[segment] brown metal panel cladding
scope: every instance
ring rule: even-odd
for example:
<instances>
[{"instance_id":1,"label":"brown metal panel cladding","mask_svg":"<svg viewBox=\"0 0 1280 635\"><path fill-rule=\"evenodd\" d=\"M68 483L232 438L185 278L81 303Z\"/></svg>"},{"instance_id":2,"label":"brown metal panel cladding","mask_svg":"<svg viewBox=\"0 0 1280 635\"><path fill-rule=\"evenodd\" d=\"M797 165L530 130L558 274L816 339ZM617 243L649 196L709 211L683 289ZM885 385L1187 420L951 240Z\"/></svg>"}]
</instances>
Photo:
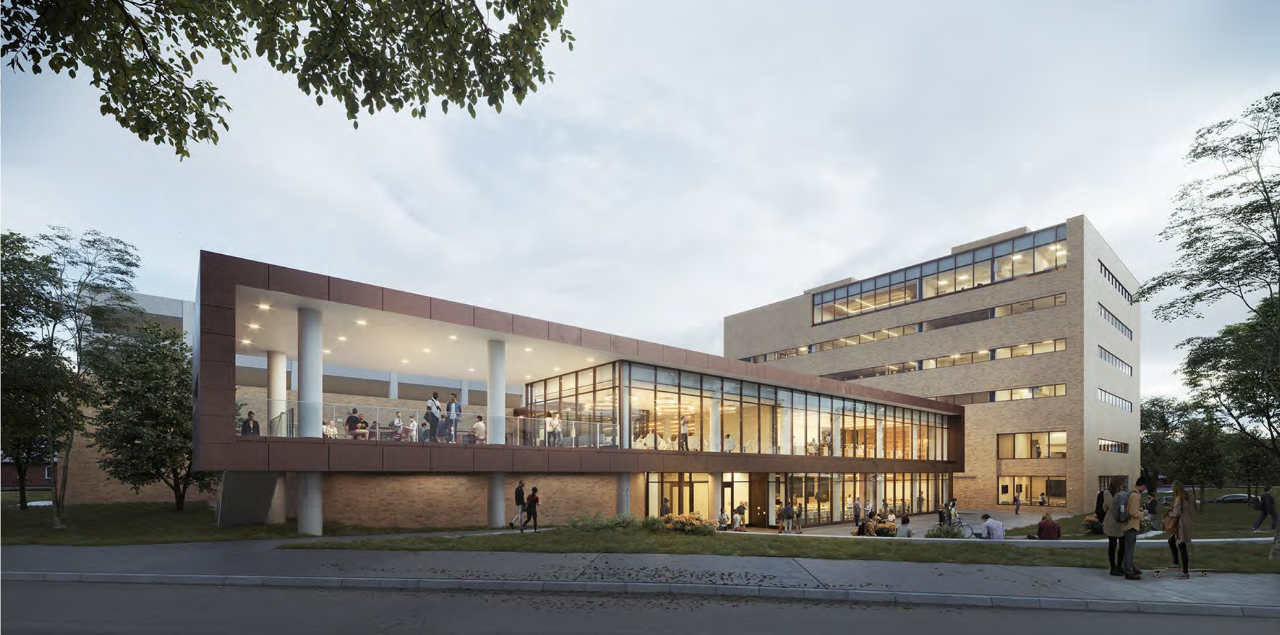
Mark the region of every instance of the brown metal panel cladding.
<instances>
[{"instance_id":1,"label":"brown metal panel cladding","mask_svg":"<svg viewBox=\"0 0 1280 635\"><path fill-rule=\"evenodd\" d=\"M236 387L235 372L236 368L234 364L222 362L218 362L205 360L200 362L199 386L216 389L230 390L234 391Z\"/></svg>"},{"instance_id":2,"label":"brown metal panel cladding","mask_svg":"<svg viewBox=\"0 0 1280 635\"><path fill-rule=\"evenodd\" d=\"M519 315L513 315L512 331L515 335L545 340L550 339L549 334L548 322L545 320L531 318Z\"/></svg>"},{"instance_id":3,"label":"brown metal panel cladding","mask_svg":"<svg viewBox=\"0 0 1280 635\"><path fill-rule=\"evenodd\" d=\"M964 414L960 415L949 417L947 430L948 438L948 459L953 463L955 472L965 472L965 431Z\"/></svg>"},{"instance_id":4,"label":"brown metal panel cladding","mask_svg":"<svg viewBox=\"0 0 1280 635\"><path fill-rule=\"evenodd\" d=\"M322 472L329 470L329 455L328 448L322 443L282 443L278 440L268 444L268 468L273 471L307 471Z\"/></svg>"},{"instance_id":5,"label":"brown metal panel cladding","mask_svg":"<svg viewBox=\"0 0 1280 635\"><path fill-rule=\"evenodd\" d=\"M236 333L236 309L204 304L199 304L199 324L201 333L209 333L234 337Z\"/></svg>"},{"instance_id":6,"label":"brown metal panel cladding","mask_svg":"<svg viewBox=\"0 0 1280 635\"><path fill-rule=\"evenodd\" d=\"M207 443L201 444L199 469L206 471L266 471L268 463L268 445L264 443L252 443L237 442L233 443Z\"/></svg>"},{"instance_id":7,"label":"brown metal panel cladding","mask_svg":"<svg viewBox=\"0 0 1280 635\"><path fill-rule=\"evenodd\" d=\"M384 309L383 296L384 291L382 287L343 279L330 277L328 293L330 301L349 305L358 306L380 311Z\"/></svg>"},{"instance_id":8,"label":"brown metal panel cladding","mask_svg":"<svg viewBox=\"0 0 1280 635\"><path fill-rule=\"evenodd\" d=\"M197 297L196 302L202 307L214 307L234 310L237 302L235 285L228 281L217 277L217 273L211 273L202 268L200 276L200 281L197 291Z\"/></svg>"},{"instance_id":9,"label":"brown metal panel cladding","mask_svg":"<svg viewBox=\"0 0 1280 635\"><path fill-rule=\"evenodd\" d=\"M664 454L661 458L662 472L688 472L687 465L687 461L685 456L681 454Z\"/></svg>"},{"instance_id":10,"label":"brown metal panel cladding","mask_svg":"<svg viewBox=\"0 0 1280 635\"><path fill-rule=\"evenodd\" d=\"M512 452L499 446L486 447L482 446L474 449L473 461L475 472L510 472L513 465Z\"/></svg>"},{"instance_id":11,"label":"brown metal panel cladding","mask_svg":"<svg viewBox=\"0 0 1280 635\"><path fill-rule=\"evenodd\" d=\"M431 319L431 306L432 298L406 292L390 289L383 289L383 310L399 314L426 319Z\"/></svg>"},{"instance_id":12,"label":"brown metal panel cladding","mask_svg":"<svg viewBox=\"0 0 1280 635\"><path fill-rule=\"evenodd\" d=\"M709 362L710 356L704 353L693 351L687 351L685 364L690 367L700 370L709 370L710 366Z\"/></svg>"},{"instance_id":13,"label":"brown metal panel cladding","mask_svg":"<svg viewBox=\"0 0 1280 635\"><path fill-rule=\"evenodd\" d=\"M577 452L573 450L566 450L560 451L548 450L548 472L581 472L581 458Z\"/></svg>"},{"instance_id":14,"label":"brown metal panel cladding","mask_svg":"<svg viewBox=\"0 0 1280 635\"><path fill-rule=\"evenodd\" d=\"M534 450L528 450L521 449L513 451L512 457L512 471L523 473L544 473L548 471L548 457L546 452Z\"/></svg>"},{"instance_id":15,"label":"brown metal panel cladding","mask_svg":"<svg viewBox=\"0 0 1280 635\"><path fill-rule=\"evenodd\" d=\"M697 453L686 456L686 462L685 471L692 472L704 473L709 471L709 461L707 456L701 453Z\"/></svg>"},{"instance_id":16,"label":"brown metal panel cladding","mask_svg":"<svg viewBox=\"0 0 1280 635\"><path fill-rule=\"evenodd\" d=\"M632 338L623 337L614 335L610 337L610 350L615 353L622 356L634 357L639 356L639 341Z\"/></svg>"},{"instance_id":17,"label":"brown metal panel cladding","mask_svg":"<svg viewBox=\"0 0 1280 635\"><path fill-rule=\"evenodd\" d=\"M228 443L234 440L236 423L234 415L209 415L201 412L197 423L200 427L198 437L201 444L212 443Z\"/></svg>"},{"instance_id":18,"label":"brown metal panel cladding","mask_svg":"<svg viewBox=\"0 0 1280 635\"><path fill-rule=\"evenodd\" d=\"M581 340L581 346L596 350L607 351L611 351L611 342L609 334L587 329L582 329L580 334Z\"/></svg>"},{"instance_id":19,"label":"brown metal panel cladding","mask_svg":"<svg viewBox=\"0 0 1280 635\"><path fill-rule=\"evenodd\" d=\"M552 341L559 342L576 346L581 345L581 328L552 322L548 322L548 338Z\"/></svg>"},{"instance_id":20,"label":"brown metal panel cladding","mask_svg":"<svg viewBox=\"0 0 1280 635\"><path fill-rule=\"evenodd\" d=\"M429 448L421 444L402 444L398 446L382 446L383 469L388 471L409 472L432 472L431 453Z\"/></svg>"},{"instance_id":21,"label":"brown metal panel cladding","mask_svg":"<svg viewBox=\"0 0 1280 635\"><path fill-rule=\"evenodd\" d=\"M335 472L356 471L371 471L378 472L383 471L382 456L382 448L376 444L366 441L354 441L349 443L336 444L332 443L324 445L329 449L330 470Z\"/></svg>"},{"instance_id":22,"label":"brown metal panel cladding","mask_svg":"<svg viewBox=\"0 0 1280 635\"><path fill-rule=\"evenodd\" d=\"M268 271L268 290L311 298L325 300L329 300L329 277L323 275L275 265L270 265Z\"/></svg>"},{"instance_id":23,"label":"brown metal panel cladding","mask_svg":"<svg viewBox=\"0 0 1280 635\"><path fill-rule=\"evenodd\" d=\"M619 473L633 473L641 471L639 468L640 463L639 458L634 454L627 452L611 452L608 454L610 461L610 472Z\"/></svg>"},{"instance_id":24,"label":"brown metal panel cladding","mask_svg":"<svg viewBox=\"0 0 1280 635\"><path fill-rule=\"evenodd\" d=\"M433 297L431 310L432 312L431 319L466 326L474 326L474 306L440 299Z\"/></svg>"},{"instance_id":25,"label":"brown metal panel cladding","mask_svg":"<svg viewBox=\"0 0 1280 635\"><path fill-rule=\"evenodd\" d=\"M233 285L241 285L259 288L265 288L267 280L267 264L243 258L202 250L200 254L200 263L201 271L208 271L212 278L224 280Z\"/></svg>"},{"instance_id":26,"label":"brown metal panel cladding","mask_svg":"<svg viewBox=\"0 0 1280 635\"><path fill-rule=\"evenodd\" d=\"M607 473L611 471L611 458L609 454L605 452L589 450L580 451L581 461L581 471L591 473Z\"/></svg>"},{"instance_id":27,"label":"brown metal panel cladding","mask_svg":"<svg viewBox=\"0 0 1280 635\"><path fill-rule=\"evenodd\" d=\"M503 333L512 333L513 329L513 315L505 312L480 307L476 307L474 311L474 326L480 328Z\"/></svg>"},{"instance_id":28,"label":"brown metal panel cladding","mask_svg":"<svg viewBox=\"0 0 1280 635\"><path fill-rule=\"evenodd\" d=\"M641 340L637 340L637 356L648 361L659 364L663 363L663 345Z\"/></svg>"},{"instance_id":29,"label":"brown metal panel cladding","mask_svg":"<svg viewBox=\"0 0 1280 635\"><path fill-rule=\"evenodd\" d=\"M683 349L664 345L662 349L662 358L664 363L684 366L687 362L687 352Z\"/></svg>"},{"instance_id":30,"label":"brown metal panel cladding","mask_svg":"<svg viewBox=\"0 0 1280 635\"><path fill-rule=\"evenodd\" d=\"M636 472L663 472L663 458L659 453L653 452L640 452L636 457Z\"/></svg>"},{"instance_id":31,"label":"brown metal panel cladding","mask_svg":"<svg viewBox=\"0 0 1280 635\"><path fill-rule=\"evenodd\" d=\"M707 472L726 472L735 471L734 467L740 463L737 456L730 454L712 454L706 457L707 461Z\"/></svg>"},{"instance_id":32,"label":"brown metal panel cladding","mask_svg":"<svg viewBox=\"0 0 1280 635\"><path fill-rule=\"evenodd\" d=\"M431 448L431 457L433 472L474 472L474 452L470 449L455 446L437 445Z\"/></svg>"},{"instance_id":33,"label":"brown metal panel cladding","mask_svg":"<svg viewBox=\"0 0 1280 635\"><path fill-rule=\"evenodd\" d=\"M197 391L197 398L200 416L221 417L226 421L234 423L235 419L235 390L213 388L205 386L200 386Z\"/></svg>"},{"instance_id":34,"label":"brown metal panel cladding","mask_svg":"<svg viewBox=\"0 0 1280 635\"><path fill-rule=\"evenodd\" d=\"M210 361L235 364L235 351L236 341L234 336L205 332L199 334L199 362Z\"/></svg>"}]
</instances>

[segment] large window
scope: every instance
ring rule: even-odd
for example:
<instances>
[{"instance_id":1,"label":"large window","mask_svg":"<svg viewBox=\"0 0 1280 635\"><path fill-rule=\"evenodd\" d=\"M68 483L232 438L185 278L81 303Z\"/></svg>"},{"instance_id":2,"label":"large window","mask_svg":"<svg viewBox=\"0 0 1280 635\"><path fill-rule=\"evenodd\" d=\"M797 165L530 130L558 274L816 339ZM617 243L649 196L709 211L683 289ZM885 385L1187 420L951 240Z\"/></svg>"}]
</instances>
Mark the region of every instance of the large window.
<instances>
[{"instance_id":1,"label":"large window","mask_svg":"<svg viewBox=\"0 0 1280 635\"><path fill-rule=\"evenodd\" d=\"M1133 333L1131 329L1121 321L1103 305L1099 302L1099 312L1101 316L1106 321L1129 340L1133 340Z\"/></svg>"},{"instance_id":2,"label":"large window","mask_svg":"<svg viewBox=\"0 0 1280 635\"><path fill-rule=\"evenodd\" d=\"M1019 497L1022 505L1064 507L1066 503L1066 478L1062 476L1000 476L998 480L998 503L1002 505L1013 505L1015 493Z\"/></svg>"},{"instance_id":3,"label":"large window","mask_svg":"<svg viewBox=\"0 0 1280 635\"><path fill-rule=\"evenodd\" d=\"M1100 345L1098 348L1100 357L1103 361L1117 369L1121 372L1132 377L1133 371L1133 367Z\"/></svg>"},{"instance_id":4,"label":"large window","mask_svg":"<svg viewBox=\"0 0 1280 635\"><path fill-rule=\"evenodd\" d=\"M1060 225L1004 241L813 294L812 322L816 325L886 308L1063 267L1067 264L1066 225Z\"/></svg>"},{"instance_id":5,"label":"large window","mask_svg":"<svg viewBox=\"0 0 1280 635\"><path fill-rule=\"evenodd\" d=\"M1066 384L1053 384L1004 389L928 397L934 400L952 404L963 405L993 402L1033 399L1062 396L1066 396Z\"/></svg>"},{"instance_id":6,"label":"large window","mask_svg":"<svg viewBox=\"0 0 1280 635\"><path fill-rule=\"evenodd\" d=\"M1129 303L1133 303L1133 297L1131 293L1109 269L1099 260L1100 271L1103 276L1124 299Z\"/></svg>"},{"instance_id":7,"label":"large window","mask_svg":"<svg viewBox=\"0 0 1280 635\"><path fill-rule=\"evenodd\" d=\"M824 377L843 381L956 366L1062 351L1066 349L1066 339L1058 339L948 355L920 360L909 361L837 373L822 375Z\"/></svg>"},{"instance_id":8,"label":"large window","mask_svg":"<svg viewBox=\"0 0 1280 635\"><path fill-rule=\"evenodd\" d=\"M1067 457L1066 448L1066 431L1051 431L1043 432L997 434L998 459L1026 459L1063 458Z\"/></svg>"},{"instance_id":9,"label":"large window","mask_svg":"<svg viewBox=\"0 0 1280 635\"><path fill-rule=\"evenodd\" d=\"M1129 445L1128 443L1099 438L1098 441L1098 450L1102 452L1109 452L1127 454L1129 453Z\"/></svg>"},{"instance_id":10,"label":"large window","mask_svg":"<svg viewBox=\"0 0 1280 635\"><path fill-rule=\"evenodd\" d=\"M1107 404L1128 412L1133 412L1133 403L1129 401L1102 389L1098 389L1098 396L1099 400Z\"/></svg>"},{"instance_id":11,"label":"large window","mask_svg":"<svg viewBox=\"0 0 1280 635\"><path fill-rule=\"evenodd\" d=\"M824 341L812 344L747 357L739 360L754 363L764 363L814 353L890 339L997 318L1020 314L1065 305L1066 294L1056 294L1033 299L1026 300L905 325L901 325Z\"/></svg>"},{"instance_id":12,"label":"large window","mask_svg":"<svg viewBox=\"0 0 1280 635\"><path fill-rule=\"evenodd\" d=\"M1108 475L1102 475L1098 477L1098 490L1106 490L1114 476ZM1126 475L1119 475L1123 482L1122 489L1129 489L1129 477Z\"/></svg>"}]
</instances>

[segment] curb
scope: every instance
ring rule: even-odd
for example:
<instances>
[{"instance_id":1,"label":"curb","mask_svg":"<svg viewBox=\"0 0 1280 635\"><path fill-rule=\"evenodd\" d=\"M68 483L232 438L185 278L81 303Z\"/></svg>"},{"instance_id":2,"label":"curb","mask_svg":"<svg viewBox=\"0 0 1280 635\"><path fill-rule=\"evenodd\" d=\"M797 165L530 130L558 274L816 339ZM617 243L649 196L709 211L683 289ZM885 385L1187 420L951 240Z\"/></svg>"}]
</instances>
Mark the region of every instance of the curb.
<instances>
[{"instance_id":1,"label":"curb","mask_svg":"<svg viewBox=\"0 0 1280 635\"><path fill-rule=\"evenodd\" d=\"M181 574L99 573L0 571L1 581L64 582L94 583L315 588L371 588L410 590L467 590L509 592L558 592L648 595L726 596L813 600L913 606L952 606L1105 612L1129 612L1280 619L1280 607L1087 599L854 590L809 587L734 586L709 584L455 579L294 576L269 576Z\"/></svg>"}]
</instances>

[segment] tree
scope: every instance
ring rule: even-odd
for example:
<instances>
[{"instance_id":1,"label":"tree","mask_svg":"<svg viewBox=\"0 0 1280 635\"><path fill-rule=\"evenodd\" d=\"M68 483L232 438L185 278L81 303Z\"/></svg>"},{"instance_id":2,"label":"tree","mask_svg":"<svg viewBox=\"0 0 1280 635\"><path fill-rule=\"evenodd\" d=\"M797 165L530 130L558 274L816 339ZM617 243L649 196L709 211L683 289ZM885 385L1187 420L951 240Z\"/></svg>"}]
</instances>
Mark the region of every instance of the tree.
<instances>
[{"instance_id":1,"label":"tree","mask_svg":"<svg viewBox=\"0 0 1280 635\"><path fill-rule=\"evenodd\" d=\"M1210 483L1222 484L1231 470L1230 465L1232 458L1225 445L1226 435L1221 426L1209 416L1202 415L1188 417L1183 427L1181 436L1172 457L1171 464L1172 475L1177 479L1192 487L1198 486L1200 491L1197 500L1203 502L1205 487Z\"/></svg>"},{"instance_id":2,"label":"tree","mask_svg":"<svg viewBox=\"0 0 1280 635\"><path fill-rule=\"evenodd\" d=\"M1245 485L1248 494L1253 495L1256 487L1280 481L1280 461L1253 440L1240 432L1231 432L1226 435L1227 452L1235 459L1230 464L1229 479L1236 485Z\"/></svg>"},{"instance_id":3,"label":"tree","mask_svg":"<svg viewBox=\"0 0 1280 635\"><path fill-rule=\"evenodd\" d=\"M1157 483L1158 476L1170 474L1179 436L1191 411L1191 405L1168 397L1152 397L1143 401L1141 408L1141 466L1142 474L1149 483Z\"/></svg>"},{"instance_id":4,"label":"tree","mask_svg":"<svg viewBox=\"0 0 1280 635\"><path fill-rule=\"evenodd\" d=\"M154 323L148 323L124 333L96 338L87 351L87 362L98 384L101 396L95 420L97 429L87 434L104 453L98 464L108 475L138 490L154 483L162 483L173 492L176 511L182 511L188 490L194 485L201 492L213 492L220 479L219 473L193 471L193 427L192 354L180 331L164 328Z\"/></svg>"},{"instance_id":5,"label":"tree","mask_svg":"<svg viewBox=\"0 0 1280 635\"><path fill-rule=\"evenodd\" d=\"M50 296L57 277L50 258L36 254L31 239L14 232L6 232L0 239L0 276L2 280L3 300L0 304L0 412L4 413L4 425L0 426L0 448L17 470L20 509L27 509L27 470L34 465L51 463L53 459L43 424L48 400L66 389L66 366L64 361L45 347L38 346L35 337L36 325L51 313Z\"/></svg>"},{"instance_id":6,"label":"tree","mask_svg":"<svg viewBox=\"0 0 1280 635\"><path fill-rule=\"evenodd\" d=\"M1203 405L1224 426L1234 430L1245 440L1266 452L1275 460L1280 460L1280 297L1269 297L1260 301L1250 320L1223 328L1216 336L1192 338L1182 345L1188 351L1181 370L1186 382L1193 392L1193 398Z\"/></svg>"},{"instance_id":7,"label":"tree","mask_svg":"<svg viewBox=\"0 0 1280 635\"><path fill-rule=\"evenodd\" d=\"M61 391L46 391L41 420L48 440L49 451L57 458L57 469L51 482L55 528L64 528L66 521L65 504L66 488L71 462L69 458L77 435L84 427L84 407L96 401L95 388L84 362L87 349L96 332L108 330L137 314L137 308L129 294L139 261L135 247L125 242L92 229L76 237L67 228L51 227L50 232L39 236L36 246L48 260L54 272L54 280L48 292L49 312L34 321L38 347L47 354L66 361L68 374L65 389Z\"/></svg>"},{"instance_id":8,"label":"tree","mask_svg":"<svg viewBox=\"0 0 1280 635\"><path fill-rule=\"evenodd\" d=\"M228 130L225 114L232 109L217 87L195 73L207 54L235 71L237 62L252 56L263 57L278 71L296 78L299 88L320 103L329 95L345 106L348 119L358 128L357 113L408 109L413 117L425 117L430 99L437 98L446 114L450 105L466 108L474 118L480 99L500 113L508 92L518 103L554 75L544 67L543 52L554 34L572 50L574 36L561 25L568 0L486 0L482 8L476 0L386 0L379 2L288 0L107 0L92 2L51 2L44 0L7 0L3 5L3 56L9 68L40 74L45 68L75 78L83 69L89 72L91 85L100 90L100 110L142 139L173 146L177 154L186 158L190 141L218 141L219 129Z\"/></svg>"}]
</instances>

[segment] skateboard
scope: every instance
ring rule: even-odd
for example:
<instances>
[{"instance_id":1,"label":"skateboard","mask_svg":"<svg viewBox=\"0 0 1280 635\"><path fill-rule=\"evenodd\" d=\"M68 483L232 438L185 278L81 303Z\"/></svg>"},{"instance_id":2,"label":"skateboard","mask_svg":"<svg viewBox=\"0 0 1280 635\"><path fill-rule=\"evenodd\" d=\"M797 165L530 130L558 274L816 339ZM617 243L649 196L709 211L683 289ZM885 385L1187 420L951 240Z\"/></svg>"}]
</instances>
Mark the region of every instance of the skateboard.
<instances>
[{"instance_id":1,"label":"skateboard","mask_svg":"<svg viewBox=\"0 0 1280 635\"><path fill-rule=\"evenodd\" d=\"M1162 572L1169 572L1173 574L1178 574L1182 571L1181 567L1163 567L1161 568L1153 569L1152 571L1155 577L1160 578ZM1197 569L1193 568L1188 570L1189 575L1198 573L1200 577L1207 577L1208 573L1216 570L1204 569Z\"/></svg>"}]
</instances>

